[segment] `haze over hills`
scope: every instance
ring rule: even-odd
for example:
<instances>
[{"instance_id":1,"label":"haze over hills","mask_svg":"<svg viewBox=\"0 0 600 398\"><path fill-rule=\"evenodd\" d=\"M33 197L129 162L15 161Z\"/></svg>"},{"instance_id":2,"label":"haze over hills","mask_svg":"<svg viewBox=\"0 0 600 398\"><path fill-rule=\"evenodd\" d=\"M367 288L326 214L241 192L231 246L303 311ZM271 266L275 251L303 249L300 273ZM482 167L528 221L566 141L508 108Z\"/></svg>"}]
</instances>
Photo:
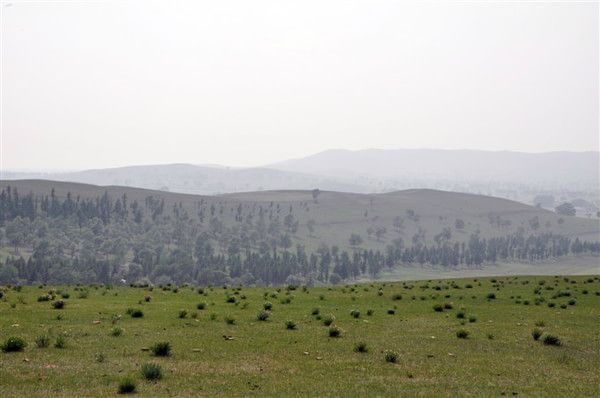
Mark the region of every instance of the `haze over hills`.
<instances>
[{"instance_id":1,"label":"haze over hills","mask_svg":"<svg viewBox=\"0 0 600 398\"><path fill-rule=\"evenodd\" d=\"M562 152L530 153L505 151L455 150L425 149L368 149L355 151L339 149L333 149L302 158L280 162L267 166L275 169L330 176L343 177L349 174L384 179L415 177L439 179L452 179L458 181L476 181L489 180L505 182L524 183L534 181L541 185L545 184L553 185L561 181L568 181L572 183L583 183L598 182L600 175L600 152Z\"/></svg>"},{"instance_id":2,"label":"haze over hills","mask_svg":"<svg viewBox=\"0 0 600 398\"><path fill-rule=\"evenodd\" d=\"M91 170L63 173L4 173L6 179L45 179L57 181L65 181L104 186L124 186L184 193L208 195L236 192L281 189L311 189L317 187L328 190L359 192L365 192L368 188L335 178L264 168L231 168L224 166L214 165L167 164L165 165L145 165Z\"/></svg>"},{"instance_id":3,"label":"haze over hills","mask_svg":"<svg viewBox=\"0 0 600 398\"><path fill-rule=\"evenodd\" d=\"M562 202L576 200L578 204L578 215L587 216L594 215L600 207L600 160L598 152L559 152L539 153L501 152L466 150L405 149L392 150L369 149L360 151L330 150L305 157L253 168L233 168L217 165L172 164L131 166L60 173L36 173L2 172L3 179L44 179L77 182L98 185L118 185L185 193L209 195L227 193L290 189L311 189L363 193L391 192L396 190L426 188L497 196L532 204L538 194L552 195L552 201L543 205L550 208Z\"/></svg>"}]
</instances>

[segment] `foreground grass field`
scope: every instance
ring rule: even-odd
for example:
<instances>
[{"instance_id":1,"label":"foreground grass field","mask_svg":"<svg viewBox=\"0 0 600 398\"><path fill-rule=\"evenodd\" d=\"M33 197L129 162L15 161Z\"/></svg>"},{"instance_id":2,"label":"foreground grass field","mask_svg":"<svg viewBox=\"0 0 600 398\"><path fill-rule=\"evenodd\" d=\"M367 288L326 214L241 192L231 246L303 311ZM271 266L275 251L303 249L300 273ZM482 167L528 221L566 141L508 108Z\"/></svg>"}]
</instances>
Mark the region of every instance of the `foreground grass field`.
<instances>
[{"instance_id":1,"label":"foreground grass field","mask_svg":"<svg viewBox=\"0 0 600 398\"><path fill-rule=\"evenodd\" d=\"M600 277L513 277L383 283L301 289L197 287L134 288L130 287L79 286L3 288L0 303L0 343L4 344L11 336L23 338L27 345L21 352L0 352L0 396L116 396L126 377L142 396L457 396L599 396L600 388ZM140 369L146 364L159 364L162 377L154 381L146 380ZM158 342L170 342L170 356L154 356L151 348ZM145 366L146 376L157 376L156 367ZM534 330L540 334L538 341L531 336ZM339 330L340 337L329 336ZM260 313L268 319L259 320Z\"/></svg>"}]
</instances>

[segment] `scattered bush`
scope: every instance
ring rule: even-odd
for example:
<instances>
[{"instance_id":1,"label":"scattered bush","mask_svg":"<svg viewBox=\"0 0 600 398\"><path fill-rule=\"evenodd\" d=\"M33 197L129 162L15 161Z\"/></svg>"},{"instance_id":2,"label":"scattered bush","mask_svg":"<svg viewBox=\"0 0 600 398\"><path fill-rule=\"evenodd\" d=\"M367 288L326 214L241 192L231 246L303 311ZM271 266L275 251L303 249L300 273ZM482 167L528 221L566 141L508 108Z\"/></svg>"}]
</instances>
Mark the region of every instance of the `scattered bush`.
<instances>
[{"instance_id":1,"label":"scattered bush","mask_svg":"<svg viewBox=\"0 0 600 398\"><path fill-rule=\"evenodd\" d=\"M386 362L391 363L396 363L398 359L398 355L396 352L392 351L385 351L384 357Z\"/></svg>"},{"instance_id":2,"label":"scattered bush","mask_svg":"<svg viewBox=\"0 0 600 398\"><path fill-rule=\"evenodd\" d=\"M532 332L532 336L535 341L538 341L540 337L541 337L543 333L541 329L537 328L534 328Z\"/></svg>"},{"instance_id":3,"label":"scattered bush","mask_svg":"<svg viewBox=\"0 0 600 398\"><path fill-rule=\"evenodd\" d=\"M545 334L542 340L542 341L544 345L560 346L562 343L560 339L555 335L549 334Z\"/></svg>"},{"instance_id":4,"label":"scattered bush","mask_svg":"<svg viewBox=\"0 0 600 398\"><path fill-rule=\"evenodd\" d=\"M270 312L265 310L261 310L257 316L257 320L262 321L267 321L270 315Z\"/></svg>"},{"instance_id":5,"label":"scattered bush","mask_svg":"<svg viewBox=\"0 0 600 398\"><path fill-rule=\"evenodd\" d=\"M392 300L396 301L401 300L402 300L402 295L397 293L392 296Z\"/></svg>"},{"instance_id":6,"label":"scattered bush","mask_svg":"<svg viewBox=\"0 0 600 398\"><path fill-rule=\"evenodd\" d=\"M368 309L367 311L367 315L370 316L372 316L374 314L374 310L372 309Z\"/></svg>"},{"instance_id":7,"label":"scattered bush","mask_svg":"<svg viewBox=\"0 0 600 398\"><path fill-rule=\"evenodd\" d=\"M487 299L490 300L496 299L496 297L495 293L488 293L486 296Z\"/></svg>"},{"instance_id":8,"label":"scattered bush","mask_svg":"<svg viewBox=\"0 0 600 398\"><path fill-rule=\"evenodd\" d=\"M111 329L110 334L111 336L116 337L121 336L123 332L123 329L115 326Z\"/></svg>"},{"instance_id":9,"label":"scattered bush","mask_svg":"<svg viewBox=\"0 0 600 398\"><path fill-rule=\"evenodd\" d=\"M342 332L340 328L334 325L333 325L329 327L328 332L329 337L337 338L340 337Z\"/></svg>"},{"instance_id":10,"label":"scattered bush","mask_svg":"<svg viewBox=\"0 0 600 398\"><path fill-rule=\"evenodd\" d=\"M267 301L263 303L263 309L267 311L271 310L273 306L273 304L272 303Z\"/></svg>"},{"instance_id":11,"label":"scattered bush","mask_svg":"<svg viewBox=\"0 0 600 398\"><path fill-rule=\"evenodd\" d=\"M461 310L460 310L456 313L456 317L460 319L464 319L466 315L465 311Z\"/></svg>"},{"instance_id":12,"label":"scattered bush","mask_svg":"<svg viewBox=\"0 0 600 398\"><path fill-rule=\"evenodd\" d=\"M35 343L38 348L45 348L49 347L50 343L50 338L46 335L41 335L36 338Z\"/></svg>"},{"instance_id":13,"label":"scattered bush","mask_svg":"<svg viewBox=\"0 0 600 398\"><path fill-rule=\"evenodd\" d=\"M464 329L461 329L456 332L456 336L460 339L467 339L470 333L470 332Z\"/></svg>"},{"instance_id":14,"label":"scattered bush","mask_svg":"<svg viewBox=\"0 0 600 398\"><path fill-rule=\"evenodd\" d=\"M188 313L187 310L183 309L182 309L180 310L179 310L178 314L178 318L183 319L187 318Z\"/></svg>"},{"instance_id":15,"label":"scattered bush","mask_svg":"<svg viewBox=\"0 0 600 398\"><path fill-rule=\"evenodd\" d=\"M359 310L353 309L350 313L353 318L359 318L360 316L360 312Z\"/></svg>"},{"instance_id":16,"label":"scattered bush","mask_svg":"<svg viewBox=\"0 0 600 398\"><path fill-rule=\"evenodd\" d=\"M392 315L394 315L396 313L395 309L388 309L387 312L387 314Z\"/></svg>"},{"instance_id":17,"label":"scattered bush","mask_svg":"<svg viewBox=\"0 0 600 398\"><path fill-rule=\"evenodd\" d=\"M162 369L160 365L158 364L150 363L146 363L141 366L141 372L143 376L146 380L158 380L162 378Z\"/></svg>"},{"instance_id":18,"label":"scattered bush","mask_svg":"<svg viewBox=\"0 0 600 398\"><path fill-rule=\"evenodd\" d=\"M58 300L54 302L53 301L52 305L54 309L63 309L65 305L65 302L62 300Z\"/></svg>"},{"instance_id":19,"label":"scattered bush","mask_svg":"<svg viewBox=\"0 0 600 398\"><path fill-rule=\"evenodd\" d=\"M286 329L291 330L295 330L297 327L296 323L292 320L287 320L285 323Z\"/></svg>"},{"instance_id":20,"label":"scattered bush","mask_svg":"<svg viewBox=\"0 0 600 398\"><path fill-rule=\"evenodd\" d=\"M140 309L128 309L127 312L132 318L140 318L144 316L144 314L142 310Z\"/></svg>"},{"instance_id":21,"label":"scattered bush","mask_svg":"<svg viewBox=\"0 0 600 398\"><path fill-rule=\"evenodd\" d=\"M58 349L62 349L66 348L66 341L65 337L61 335L57 337L55 342L54 347Z\"/></svg>"},{"instance_id":22,"label":"scattered bush","mask_svg":"<svg viewBox=\"0 0 600 398\"><path fill-rule=\"evenodd\" d=\"M360 353L364 353L368 352L368 348L366 342L361 341L357 343L356 343L354 347L354 352Z\"/></svg>"},{"instance_id":23,"label":"scattered bush","mask_svg":"<svg viewBox=\"0 0 600 398\"><path fill-rule=\"evenodd\" d=\"M477 318L475 316L471 315L468 319L470 323L473 323L477 321Z\"/></svg>"},{"instance_id":24,"label":"scattered bush","mask_svg":"<svg viewBox=\"0 0 600 398\"><path fill-rule=\"evenodd\" d=\"M235 318L229 315L226 315L224 319L226 324L230 325L234 325L236 321L235 322Z\"/></svg>"},{"instance_id":25,"label":"scattered bush","mask_svg":"<svg viewBox=\"0 0 600 398\"><path fill-rule=\"evenodd\" d=\"M171 346L169 342L156 342L151 348L151 350L154 356L157 356L166 357L171 355Z\"/></svg>"},{"instance_id":26,"label":"scattered bush","mask_svg":"<svg viewBox=\"0 0 600 398\"><path fill-rule=\"evenodd\" d=\"M317 307L316 307L312 309L311 314L314 315L318 315L320 313L320 309Z\"/></svg>"},{"instance_id":27,"label":"scattered bush","mask_svg":"<svg viewBox=\"0 0 600 398\"><path fill-rule=\"evenodd\" d=\"M121 394L127 394L135 392L136 388L136 384L134 380L132 378L126 377L119 382L118 389L118 393Z\"/></svg>"},{"instance_id":28,"label":"scattered bush","mask_svg":"<svg viewBox=\"0 0 600 398\"><path fill-rule=\"evenodd\" d=\"M433 310L436 312L442 312L444 308L443 307L441 304L438 303L433 305Z\"/></svg>"},{"instance_id":29,"label":"scattered bush","mask_svg":"<svg viewBox=\"0 0 600 398\"><path fill-rule=\"evenodd\" d=\"M445 302L443 306L444 306L444 309L451 309L453 308L453 304L448 302Z\"/></svg>"},{"instance_id":30,"label":"scattered bush","mask_svg":"<svg viewBox=\"0 0 600 398\"><path fill-rule=\"evenodd\" d=\"M202 302L197 304L197 309L199 310L203 310L206 308L207 304L204 302Z\"/></svg>"},{"instance_id":31,"label":"scattered bush","mask_svg":"<svg viewBox=\"0 0 600 398\"><path fill-rule=\"evenodd\" d=\"M24 350L27 345L27 343L23 338L17 337L9 337L0 347L3 352L19 352Z\"/></svg>"},{"instance_id":32,"label":"scattered bush","mask_svg":"<svg viewBox=\"0 0 600 398\"><path fill-rule=\"evenodd\" d=\"M330 314L323 317L322 321L325 326L329 326L334 322L335 318L332 314Z\"/></svg>"}]
</instances>

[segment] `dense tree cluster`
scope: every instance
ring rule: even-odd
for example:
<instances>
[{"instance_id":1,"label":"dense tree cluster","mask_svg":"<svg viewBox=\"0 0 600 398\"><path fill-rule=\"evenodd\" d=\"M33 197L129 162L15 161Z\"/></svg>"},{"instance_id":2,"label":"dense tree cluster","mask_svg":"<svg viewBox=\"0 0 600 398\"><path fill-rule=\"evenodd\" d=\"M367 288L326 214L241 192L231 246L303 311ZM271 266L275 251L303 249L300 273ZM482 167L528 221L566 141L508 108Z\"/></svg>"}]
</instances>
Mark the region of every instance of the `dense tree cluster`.
<instances>
[{"instance_id":1,"label":"dense tree cluster","mask_svg":"<svg viewBox=\"0 0 600 398\"><path fill-rule=\"evenodd\" d=\"M363 277L375 277L383 270L400 264L437 265L448 267L474 267L503 260L519 260L534 261L571 254L600 253L600 243L583 241L549 233L527 235L522 231L501 237L485 239L474 233L467 242L453 242L451 230L447 227L434 237L434 244L426 245L424 231L420 229L407 246L401 238L392 239L384 251L361 248L362 238L357 234L351 234L346 249L322 244L310 253L303 245L293 244L292 238L300 226L291 206L287 208L272 202L264 206L253 204L250 211L244 211L242 204L198 201L195 217L191 217L181 204L174 204L169 212L163 199L148 195L142 203L128 200L126 195L114 199L107 193L93 198L67 197L60 200L52 190L47 196L21 195L14 189L7 188L0 192L0 243L10 254L0 265L0 283L113 283L124 280L130 282L221 284L236 283L261 285L291 283L296 284L331 283ZM373 232L377 240L383 239L387 231L384 227L376 227ZM399 218L394 221L394 229L402 230L402 222ZM419 220L415 212L407 212L407 218ZM307 228L312 235L314 220ZM464 228L464 222L457 220L459 227ZM313 194L313 200L318 201L318 194Z\"/></svg>"}]
</instances>

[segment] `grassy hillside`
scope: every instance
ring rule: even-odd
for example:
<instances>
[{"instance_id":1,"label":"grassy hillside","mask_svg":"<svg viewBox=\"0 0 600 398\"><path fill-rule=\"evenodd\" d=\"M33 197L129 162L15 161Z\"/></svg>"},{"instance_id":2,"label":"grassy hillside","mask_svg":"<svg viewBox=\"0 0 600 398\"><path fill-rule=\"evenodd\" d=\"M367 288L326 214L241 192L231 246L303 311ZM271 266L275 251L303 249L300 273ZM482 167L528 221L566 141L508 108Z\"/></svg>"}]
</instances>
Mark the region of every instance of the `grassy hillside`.
<instances>
[{"instance_id":1,"label":"grassy hillside","mask_svg":"<svg viewBox=\"0 0 600 398\"><path fill-rule=\"evenodd\" d=\"M142 396L280 396L283 390L287 396L531 396L598 396L600 392L600 342L596 325L600 312L600 279L596 277L528 277L515 277L385 283L302 289L233 288L211 287L200 290L192 286L143 288L91 286L30 286L19 289L3 287L0 302L0 344L10 337L20 337L28 344L22 352L0 352L0 396L57 397L116 396L120 382L129 377ZM163 378L153 381L145 380L140 368L147 363L160 365ZM170 356L154 357L151 347L158 342L170 342ZM265 322L256 317L269 302L271 306ZM128 308L141 310L143 317L133 318ZM54 310L53 303L62 299L64 308ZM552 337L557 337L561 345L548 345ZM38 301L38 297L50 294L49 301ZM539 341L533 338L534 329L540 332ZM59 338L63 340L62 348L54 347ZM330 326L323 325L326 319L333 320ZM339 337L329 337L337 329Z\"/></svg>"},{"instance_id":2,"label":"grassy hillside","mask_svg":"<svg viewBox=\"0 0 600 398\"><path fill-rule=\"evenodd\" d=\"M409 242L420 229L424 231L425 242L432 243L435 235L447 228L451 230L451 241L466 241L472 233L478 232L483 237L501 236L521 230L525 233L551 232L571 237L581 237L591 241L600 239L600 226L598 221L574 217L559 216L552 212L508 200L478 195L430 190L410 190L381 194L363 194L321 191L315 200L311 191L268 191L239 193L216 196L202 196L114 186L103 187L83 184L40 180L21 180L17 181L0 181L0 189L10 185L23 194L30 192L47 195L53 188L58 198L65 198L68 192L82 198L99 196L106 192L115 198L126 194L130 201L137 200L142 203L150 195L164 200L167 211L180 202L192 218L196 218L199 206L223 208L222 218L226 225L233 225L238 206L242 206L243 214L256 213L257 208L272 209L281 222L290 211L298 223L298 230L291 235L294 243L300 243L309 248L317 247L321 242L346 248L350 247L348 240L352 233L359 234L363 239L362 248L382 249L397 237ZM378 238L375 234L376 228L385 228L386 232ZM309 220L314 221L314 232L310 232L307 226ZM464 221L464 228L456 228L457 220ZM394 225L397 216L401 219L402 226ZM370 227L374 231L369 235Z\"/></svg>"}]
</instances>

